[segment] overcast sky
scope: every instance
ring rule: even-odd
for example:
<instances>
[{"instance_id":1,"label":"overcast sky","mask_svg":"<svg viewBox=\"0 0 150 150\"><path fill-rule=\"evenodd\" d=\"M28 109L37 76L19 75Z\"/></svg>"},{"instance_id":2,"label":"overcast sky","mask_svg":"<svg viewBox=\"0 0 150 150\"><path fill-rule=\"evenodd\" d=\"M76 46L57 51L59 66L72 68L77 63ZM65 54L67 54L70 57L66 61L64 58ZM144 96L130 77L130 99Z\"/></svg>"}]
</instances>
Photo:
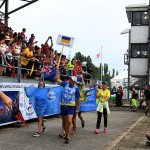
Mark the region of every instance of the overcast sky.
<instances>
[{"instance_id":1,"label":"overcast sky","mask_svg":"<svg viewBox=\"0 0 150 150\"><path fill-rule=\"evenodd\" d=\"M26 28L27 30L26 34L29 39L30 34L34 33L39 44L44 43L48 36L52 36L54 41L54 49L61 51L62 47L55 44L56 43L57 35L60 34L70 36L76 38L72 49L71 50L71 56L73 57L76 52L80 51L83 55L88 56L88 55L92 58L92 62L98 67L101 61L101 60L96 60L96 54L100 52L102 45L102 62L108 64L110 72L114 68L120 72L127 68L124 64L124 54L128 48L128 34L124 35L120 35L120 32L124 29L130 26L127 19L126 13L125 6L129 4L144 3L149 3L149 0L39 0L39 1L11 15L10 14L9 24L15 31L20 32L22 28ZM10 0L10 10L24 3L19 0ZM69 48L64 48L64 54L68 55L70 50Z\"/></svg>"}]
</instances>

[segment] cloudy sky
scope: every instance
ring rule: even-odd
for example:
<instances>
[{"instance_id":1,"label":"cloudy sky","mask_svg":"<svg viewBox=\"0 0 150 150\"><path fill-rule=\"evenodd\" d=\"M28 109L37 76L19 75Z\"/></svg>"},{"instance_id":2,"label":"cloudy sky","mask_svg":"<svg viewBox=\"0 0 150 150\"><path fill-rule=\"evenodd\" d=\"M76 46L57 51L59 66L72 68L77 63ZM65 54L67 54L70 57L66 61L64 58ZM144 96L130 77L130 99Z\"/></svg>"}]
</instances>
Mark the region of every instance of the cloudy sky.
<instances>
[{"instance_id":1,"label":"cloudy sky","mask_svg":"<svg viewBox=\"0 0 150 150\"><path fill-rule=\"evenodd\" d=\"M62 47L55 44L56 43L57 35L60 34L70 36L76 38L72 49L71 50L71 56L73 57L75 53L79 51L86 56L90 56L92 58L92 62L98 67L101 61L96 59L96 54L100 52L102 47L102 62L108 64L110 72L114 68L120 72L127 68L124 64L124 54L128 47L128 34L124 35L120 35L121 31L130 26L127 19L125 8L125 6L129 4L144 3L149 3L149 0L39 0L39 1L11 15L10 14L9 24L15 31L20 32L24 26L27 30L26 34L29 39L30 34L33 33L35 34L36 38L39 42L39 45L44 42L48 36L52 36L54 41L54 48L60 51ZM9 9L11 10L20 5L25 3L18 0L10 0L10 5ZM68 55L70 51L69 47L64 49L64 54Z\"/></svg>"}]
</instances>

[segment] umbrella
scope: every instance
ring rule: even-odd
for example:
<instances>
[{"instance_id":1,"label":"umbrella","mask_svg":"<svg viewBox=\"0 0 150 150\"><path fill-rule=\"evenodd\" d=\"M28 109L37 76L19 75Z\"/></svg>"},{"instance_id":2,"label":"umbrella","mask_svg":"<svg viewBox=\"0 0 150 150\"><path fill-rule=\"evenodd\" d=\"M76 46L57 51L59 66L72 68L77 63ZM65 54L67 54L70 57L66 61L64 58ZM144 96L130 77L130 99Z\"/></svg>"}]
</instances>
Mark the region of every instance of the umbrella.
<instances>
[{"instance_id":1,"label":"umbrella","mask_svg":"<svg viewBox=\"0 0 150 150\"><path fill-rule=\"evenodd\" d=\"M14 107L13 110L14 117L19 120L27 127L28 127L28 126L22 115L20 111L17 107Z\"/></svg>"}]
</instances>

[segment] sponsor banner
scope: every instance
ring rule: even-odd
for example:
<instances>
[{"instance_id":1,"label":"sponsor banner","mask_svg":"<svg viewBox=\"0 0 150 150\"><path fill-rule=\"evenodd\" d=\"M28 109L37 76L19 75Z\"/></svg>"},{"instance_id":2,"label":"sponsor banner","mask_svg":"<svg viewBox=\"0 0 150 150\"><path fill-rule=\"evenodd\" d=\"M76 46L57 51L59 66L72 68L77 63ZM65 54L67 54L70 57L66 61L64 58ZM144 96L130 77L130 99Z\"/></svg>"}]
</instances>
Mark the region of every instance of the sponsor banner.
<instances>
[{"instance_id":1,"label":"sponsor banner","mask_svg":"<svg viewBox=\"0 0 150 150\"><path fill-rule=\"evenodd\" d=\"M80 91L81 101L80 107L80 111L85 111L83 112L91 111L95 111L97 107L96 100L96 91L97 91L94 87L93 89L82 91Z\"/></svg>"},{"instance_id":2,"label":"sponsor banner","mask_svg":"<svg viewBox=\"0 0 150 150\"><path fill-rule=\"evenodd\" d=\"M36 107L37 103L35 103L39 100L44 99L46 103L46 110L43 114L49 116L49 115L60 114L60 104L63 91L63 87L56 85L48 85L47 84L45 88L37 88L37 84L19 83L1 83L0 88L1 92L2 91L13 100L13 106L16 106L21 112L24 119L25 120L29 120L37 117L38 108ZM93 89L89 90L85 90L84 93L81 98L82 102L81 103L80 111L92 111L96 110L96 89ZM13 109L8 110L8 109L4 104L3 105L1 99L0 102L0 126L16 122L17 121L14 117L13 113ZM40 106L42 104L41 100L40 102Z\"/></svg>"}]
</instances>

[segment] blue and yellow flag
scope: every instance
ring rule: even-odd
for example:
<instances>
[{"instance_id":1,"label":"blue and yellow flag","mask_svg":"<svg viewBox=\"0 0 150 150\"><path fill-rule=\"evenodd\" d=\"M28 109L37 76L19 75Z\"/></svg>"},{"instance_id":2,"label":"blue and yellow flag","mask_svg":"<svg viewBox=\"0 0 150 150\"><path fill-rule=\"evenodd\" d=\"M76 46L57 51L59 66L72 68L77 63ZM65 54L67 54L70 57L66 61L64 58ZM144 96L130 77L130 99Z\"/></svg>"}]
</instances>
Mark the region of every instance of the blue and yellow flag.
<instances>
[{"instance_id":1,"label":"blue and yellow flag","mask_svg":"<svg viewBox=\"0 0 150 150\"><path fill-rule=\"evenodd\" d=\"M60 42L64 44L68 44L66 45L70 44L71 38L66 36L62 36L61 41Z\"/></svg>"}]
</instances>

